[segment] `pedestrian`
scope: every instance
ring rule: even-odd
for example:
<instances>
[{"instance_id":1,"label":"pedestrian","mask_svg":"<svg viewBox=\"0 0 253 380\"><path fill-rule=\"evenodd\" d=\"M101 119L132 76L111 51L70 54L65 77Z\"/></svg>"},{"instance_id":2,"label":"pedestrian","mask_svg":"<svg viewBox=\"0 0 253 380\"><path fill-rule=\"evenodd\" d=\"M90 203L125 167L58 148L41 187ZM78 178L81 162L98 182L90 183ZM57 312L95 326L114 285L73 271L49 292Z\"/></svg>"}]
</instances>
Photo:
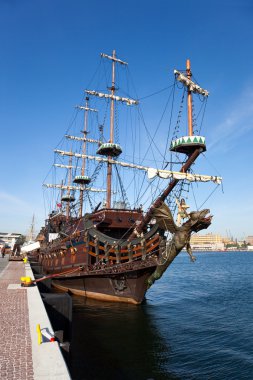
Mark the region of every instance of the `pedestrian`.
<instances>
[{"instance_id":1,"label":"pedestrian","mask_svg":"<svg viewBox=\"0 0 253 380\"><path fill-rule=\"evenodd\" d=\"M13 256L20 256L21 248L20 249L20 244L16 242L14 245L13 250Z\"/></svg>"},{"instance_id":2,"label":"pedestrian","mask_svg":"<svg viewBox=\"0 0 253 380\"><path fill-rule=\"evenodd\" d=\"M4 258L5 254L5 248L6 250L5 245L2 245L1 250L2 258Z\"/></svg>"}]
</instances>

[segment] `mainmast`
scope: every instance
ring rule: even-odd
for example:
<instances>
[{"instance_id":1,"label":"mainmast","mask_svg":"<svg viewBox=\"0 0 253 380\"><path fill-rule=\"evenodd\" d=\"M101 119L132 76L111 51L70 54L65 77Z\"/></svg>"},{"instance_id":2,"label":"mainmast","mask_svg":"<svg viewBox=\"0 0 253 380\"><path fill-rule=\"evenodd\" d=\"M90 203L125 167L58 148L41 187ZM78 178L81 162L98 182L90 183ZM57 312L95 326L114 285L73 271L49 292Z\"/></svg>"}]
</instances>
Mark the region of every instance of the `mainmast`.
<instances>
[{"instance_id":1,"label":"mainmast","mask_svg":"<svg viewBox=\"0 0 253 380\"><path fill-rule=\"evenodd\" d=\"M138 101L131 99L114 95L116 92L115 80L116 76L116 63L123 65L127 65L128 63L121 60L116 57L116 52L117 51L113 50L112 56L102 53L101 52L101 56L108 59L112 61L112 84L110 88L110 94L104 94L96 91L86 90L86 94L97 96L101 98L110 99L110 135L109 142L100 144L97 154L103 155L108 157L107 166L107 187L106 204L106 208L111 208L112 181L112 165L111 161L113 157L119 156L122 152L120 145L114 143L114 128L115 106L115 101L119 101L125 103L129 105L138 104Z\"/></svg>"},{"instance_id":2,"label":"mainmast","mask_svg":"<svg viewBox=\"0 0 253 380\"><path fill-rule=\"evenodd\" d=\"M111 97L110 118L110 139L109 141L112 145L114 142L114 112L115 104L114 106L115 101L113 97L114 97L115 91L115 66L116 52L117 51L113 50L113 54L111 58L107 57L109 56L104 56L107 58L112 60L112 76ZM111 194L112 188L111 190L112 180L112 166L110 162L108 162L107 167L107 189L106 206L107 208L111 208ZM108 158L111 159L110 155Z\"/></svg>"}]
</instances>

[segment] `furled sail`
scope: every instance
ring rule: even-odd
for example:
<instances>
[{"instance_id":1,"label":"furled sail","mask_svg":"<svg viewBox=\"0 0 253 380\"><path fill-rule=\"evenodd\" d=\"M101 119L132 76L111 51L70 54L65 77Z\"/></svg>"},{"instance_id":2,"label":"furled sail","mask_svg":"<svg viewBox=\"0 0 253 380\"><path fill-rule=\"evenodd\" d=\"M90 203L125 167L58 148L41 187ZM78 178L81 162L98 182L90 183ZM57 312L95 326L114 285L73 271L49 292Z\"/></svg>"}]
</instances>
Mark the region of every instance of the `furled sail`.
<instances>
[{"instance_id":1,"label":"furled sail","mask_svg":"<svg viewBox=\"0 0 253 380\"><path fill-rule=\"evenodd\" d=\"M67 185L55 184L43 184L44 187L51 188L56 188L64 190L79 190L95 192L106 192L106 190L104 189L100 189L88 187L76 186Z\"/></svg>"},{"instance_id":2,"label":"furled sail","mask_svg":"<svg viewBox=\"0 0 253 380\"><path fill-rule=\"evenodd\" d=\"M188 89L194 93L197 93L207 97L209 96L209 92L206 90L202 88L191 80L186 76L182 73L177 70L174 70L174 74L176 75L178 81L179 81L185 85Z\"/></svg>"},{"instance_id":3,"label":"furled sail","mask_svg":"<svg viewBox=\"0 0 253 380\"><path fill-rule=\"evenodd\" d=\"M73 140L80 141L84 141L92 143L100 143L100 141L98 140L88 138L84 137L80 137L69 135L65 135L66 138Z\"/></svg>"},{"instance_id":4,"label":"furled sail","mask_svg":"<svg viewBox=\"0 0 253 380\"><path fill-rule=\"evenodd\" d=\"M78 167L71 165L57 164L55 164L57 163L53 164L53 166L61 168L72 169L80 169L80 167L76 166Z\"/></svg>"},{"instance_id":5,"label":"furled sail","mask_svg":"<svg viewBox=\"0 0 253 380\"><path fill-rule=\"evenodd\" d=\"M100 98L103 98L110 99L122 102L124 102L128 105L137 105L140 103L136 100L135 100L128 98L118 96L110 94L101 93L93 90L85 90L86 93L90 95L96 96Z\"/></svg>"},{"instance_id":6,"label":"furled sail","mask_svg":"<svg viewBox=\"0 0 253 380\"><path fill-rule=\"evenodd\" d=\"M172 171L164 170L150 168L146 171L148 172L148 179L152 179L157 176L160 178L164 179L173 178L183 180L185 179L191 182L213 182L217 184L221 184L222 180L222 177L205 175L199 174L193 174L186 172L187 173L180 172L176 172Z\"/></svg>"},{"instance_id":7,"label":"furled sail","mask_svg":"<svg viewBox=\"0 0 253 380\"><path fill-rule=\"evenodd\" d=\"M213 182L220 185L222 181L222 177L205 175L197 174L193 174L186 172L178 172L174 171L157 169L139 165L134 164L115 160L111 159L103 158L95 156L87 155L59 150L54 151L60 155L73 156L80 158L85 158L96 161L101 162L108 162L112 164L116 164L122 166L146 171L148 174L148 179L152 179L157 176L163 179L168 179L170 178L182 180L187 180L191 182Z\"/></svg>"}]
</instances>

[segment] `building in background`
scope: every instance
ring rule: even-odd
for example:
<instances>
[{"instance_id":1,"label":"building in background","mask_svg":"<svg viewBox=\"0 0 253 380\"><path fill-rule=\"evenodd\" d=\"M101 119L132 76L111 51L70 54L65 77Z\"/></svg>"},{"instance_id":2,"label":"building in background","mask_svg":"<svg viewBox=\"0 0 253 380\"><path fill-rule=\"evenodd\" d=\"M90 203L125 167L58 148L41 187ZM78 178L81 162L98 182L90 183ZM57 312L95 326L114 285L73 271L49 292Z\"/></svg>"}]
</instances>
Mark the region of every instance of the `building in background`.
<instances>
[{"instance_id":1,"label":"building in background","mask_svg":"<svg viewBox=\"0 0 253 380\"><path fill-rule=\"evenodd\" d=\"M225 244L224 239L221 235L209 233L204 235L196 234L192 235L191 238L190 243L193 250L201 250L210 251L225 250Z\"/></svg>"},{"instance_id":2,"label":"building in background","mask_svg":"<svg viewBox=\"0 0 253 380\"><path fill-rule=\"evenodd\" d=\"M245 239L246 243L252 246L253 244L253 236L247 236Z\"/></svg>"},{"instance_id":3,"label":"building in background","mask_svg":"<svg viewBox=\"0 0 253 380\"><path fill-rule=\"evenodd\" d=\"M235 240L231 237L224 237L218 234L209 233L204 235L196 234L192 235L190 240L191 246L193 250L211 251L224 250L233 251L238 250L243 251L248 250L252 250L253 244L253 236L249 236L244 239L246 240L239 241Z\"/></svg>"}]
</instances>

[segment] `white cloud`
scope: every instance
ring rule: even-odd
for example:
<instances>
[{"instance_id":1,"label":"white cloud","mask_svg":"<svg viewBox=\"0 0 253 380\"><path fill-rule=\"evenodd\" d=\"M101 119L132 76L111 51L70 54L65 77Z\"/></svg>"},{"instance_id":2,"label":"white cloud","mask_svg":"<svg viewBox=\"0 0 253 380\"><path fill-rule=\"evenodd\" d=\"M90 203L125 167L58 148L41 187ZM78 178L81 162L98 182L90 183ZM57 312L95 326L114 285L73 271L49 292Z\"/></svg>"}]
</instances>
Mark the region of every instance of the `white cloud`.
<instances>
[{"instance_id":1,"label":"white cloud","mask_svg":"<svg viewBox=\"0 0 253 380\"><path fill-rule=\"evenodd\" d=\"M0 193L0 201L14 203L16 205L24 205L22 206L26 205L26 203L20 199L16 197L13 195L6 193L2 191Z\"/></svg>"},{"instance_id":2,"label":"white cloud","mask_svg":"<svg viewBox=\"0 0 253 380\"><path fill-rule=\"evenodd\" d=\"M11 206L16 206L27 207L29 206L26 202L19 198L9 193L4 192L0 192L0 204L8 207ZM5 203L8 202L8 204Z\"/></svg>"},{"instance_id":3,"label":"white cloud","mask_svg":"<svg viewBox=\"0 0 253 380\"><path fill-rule=\"evenodd\" d=\"M33 205L29 204L29 203L13 194L2 191L0 193L0 208L1 222L7 224L8 220L13 221L13 224L19 218L23 218L27 215L32 215L33 213Z\"/></svg>"},{"instance_id":4,"label":"white cloud","mask_svg":"<svg viewBox=\"0 0 253 380\"><path fill-rule=\"evenodd\" d=\"M217 125L217 126L213 128L213 132L210 138L209 149L222 149L224 153L228 151L233 147L238 144L240 138L245 135L249 133L249 131L253 130L253 91L248 88L242 92L241 96L238 96L234 104L230 105L231 112L224 116L224 120Z\"/></svg>"}]
</instances>

